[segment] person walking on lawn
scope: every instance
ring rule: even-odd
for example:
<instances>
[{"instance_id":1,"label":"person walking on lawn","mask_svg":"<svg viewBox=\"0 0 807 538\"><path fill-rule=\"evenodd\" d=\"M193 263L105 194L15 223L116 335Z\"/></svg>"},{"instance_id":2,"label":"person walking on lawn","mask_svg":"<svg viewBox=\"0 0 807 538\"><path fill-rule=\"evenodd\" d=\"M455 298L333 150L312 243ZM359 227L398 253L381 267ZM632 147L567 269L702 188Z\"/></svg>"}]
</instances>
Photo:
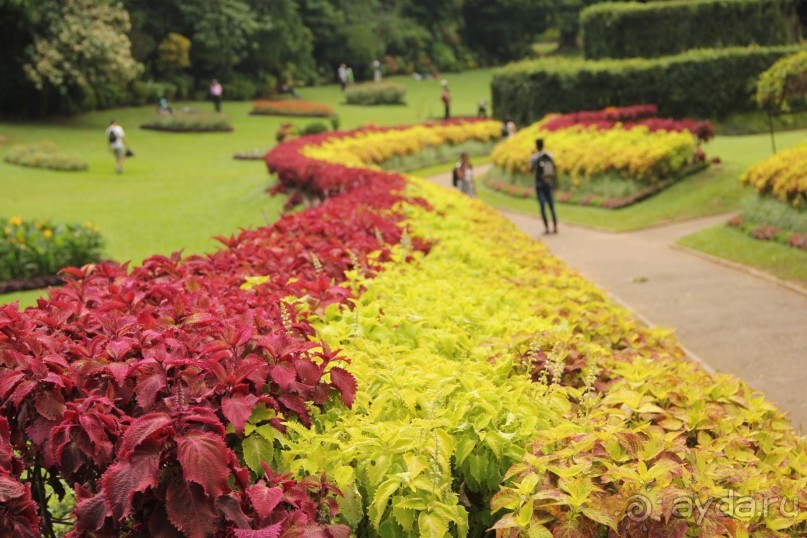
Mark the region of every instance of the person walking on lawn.
<instances>
[{"instance_id":1,"label":"person walking on lawn","mask_svg":"<svg viewBox=\"0 0 807 538\"><path fill-rule=\"evenodd\" d=\"M127 146L125 138L125 134L123 128L113 119L106 130L106 135L108 142L110 151L112 152L115 158L115 171L120 175L123 171L124 160L127 155Z\"/></svg>"},{"instance_id":2,"label":"person walking on lawn","mask_svg":"<svg viewBox=\"0 0 807 538\"><path fill-rule=\"evenodd\" d=\"M540 205L541 214L545 229L544 234L554 233L558 234L558 227L556 214L554 204L554 195L553 193L556 181L556 170L554 161L551 154L544 151L544 141L540 138L536 140L536 152L530 158L530 168L535 174L535 185L538 201ZM548 205L552 216L553 228L551 233L548 223L546 212L546 205Z\"/></svg>"},{"instance_id":3,"label":"person walking on lawn","mask_svg":"<svg viewBox=\"0 0 807 538\"><path fill-rule=\"evenodd\" d=\"M223 92L223 88L219 81L213 78L210 88L209 92L214 104L215 109L216 113L221 111L221 107Z\"/></svg>"}]
</instances>

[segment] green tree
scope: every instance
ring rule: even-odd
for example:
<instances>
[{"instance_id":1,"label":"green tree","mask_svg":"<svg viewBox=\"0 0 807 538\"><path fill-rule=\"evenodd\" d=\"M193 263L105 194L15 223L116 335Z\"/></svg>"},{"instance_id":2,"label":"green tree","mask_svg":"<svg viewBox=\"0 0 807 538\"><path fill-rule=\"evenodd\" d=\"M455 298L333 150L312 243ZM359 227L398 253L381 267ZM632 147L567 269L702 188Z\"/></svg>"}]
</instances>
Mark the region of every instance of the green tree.
<instances>
[{"instance_id":1,"label":"green tree","mask_svg":"<svg viewBox=\"0 0 807 538\"><path fill-rule=\"evenodd\" d=\"M522 58L528 54L531 45L539 34L545 31L551 22L552 6L548 0L499 0L494 3L484 0L465 0L463 11L465 26L463 36L465 45L486 61L494 63Z\"/></svg>"},{"instance_id":2,"label":"green tree","mask_svg":"<svg viewBox=\"0 0 807 538\"><path fill-rule=\"evenodd\" d=\"M111 106L125 101L126 86L142 73L142 66L132 58L131 44L127 35L130 25L128 13L118 4L94 0L44 0L38 3L43 14L41 31L37 32L27 51L27 61L23 67L25 74L38 90L47 94L56 93L64 100L67 110Z\"/></svg>"},{"instance_id":3,"label":"green tree","mask_svg":"<svg viewBox=\"0 0 807 538\"><path fill-rule=\"evenodd\" d=\"M170 76L178 72L191 66L189 53L191 45L190 39L178 33L171 32L159 45L158 69L165 75Z\"/></svg>"}]
</instances>

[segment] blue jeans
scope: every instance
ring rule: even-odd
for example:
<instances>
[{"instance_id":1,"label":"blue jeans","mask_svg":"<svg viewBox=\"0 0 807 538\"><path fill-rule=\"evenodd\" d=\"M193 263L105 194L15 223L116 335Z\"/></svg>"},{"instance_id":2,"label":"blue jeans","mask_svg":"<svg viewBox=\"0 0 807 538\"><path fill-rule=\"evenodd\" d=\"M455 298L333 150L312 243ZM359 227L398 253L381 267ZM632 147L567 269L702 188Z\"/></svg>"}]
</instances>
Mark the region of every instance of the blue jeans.
<instances>
[{"instance_id":1,"label":"blue jeans","mask_svg":"<svg viewBox=\"0 0 807 538\"><path fill-rule=\"evenodd\" d=\"M557 230L557 220L554 205L553 187L550 185L540 184L536 184L536 190L537 196L540 206L541 214L543 222L547 231L549 231L548 222L546 212L546 206L548 205L551 213L554 229Z\"/></svg>"}]
</instances>

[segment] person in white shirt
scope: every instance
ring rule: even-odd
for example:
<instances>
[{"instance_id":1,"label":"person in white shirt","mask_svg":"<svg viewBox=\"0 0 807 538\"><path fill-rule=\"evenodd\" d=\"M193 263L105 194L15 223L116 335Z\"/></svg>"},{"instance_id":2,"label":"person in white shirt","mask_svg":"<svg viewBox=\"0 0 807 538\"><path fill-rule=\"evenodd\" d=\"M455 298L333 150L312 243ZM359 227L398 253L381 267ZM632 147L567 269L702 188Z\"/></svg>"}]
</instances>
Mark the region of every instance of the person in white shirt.
<instances>
[{"instance_id":1,"label":"person in white shirt","mask_svg":"<svg viewBox=\"0 0 807 538\"><path fill-rule=\"evenodd\" d=\"M127 153L127 149L124 130L115 120L112 120L106 131L106 136L109 144L109 148L116 160L115 170L120 175L123 171L123 167L125 159Z\"/></svg>"}]
</instances>

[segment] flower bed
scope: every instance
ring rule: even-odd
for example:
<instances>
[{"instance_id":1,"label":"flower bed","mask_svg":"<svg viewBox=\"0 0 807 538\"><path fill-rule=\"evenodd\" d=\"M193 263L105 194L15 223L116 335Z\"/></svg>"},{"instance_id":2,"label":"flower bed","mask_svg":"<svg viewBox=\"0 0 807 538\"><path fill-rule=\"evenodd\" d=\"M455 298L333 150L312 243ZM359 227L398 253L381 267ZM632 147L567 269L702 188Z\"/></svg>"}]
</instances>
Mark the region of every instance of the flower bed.
<instances>
[{"instance_id":1,"label":"flower bed","mask_svg":"<svg viewBox=\"0 0 807 538\"><path fill-rule=\"evenodd\" d=\"M5 161L15 165L61 171L82 171L88 169L88 164L83 160L75 156L60 153L56 144L46 141L30 144L16 144L11 147L6 154Z\"/></svg>"},{"instance_id":2,"label":"flower bed","mask_svg":"<svg viewBox=\"0 0 807 538\"><path fill-rule=\"evenodd\" d=\"M226 115L222 113L215 113L196 111L183 111L179 110L171 114L155 114L146 122L139 126L143 129L147 129L172 132L228 132L233 131L233 127Z\"/></svg>"},{"instance_id":3,"label":"flower bed","mask_svg":"<svg viewBox=\"0 0 807 538\"><path fill-rule=\"evenodd\" d=\"M335 142L320 158L343 158L344 143L369 136L366 131L315 136L280 145L267 155L267 165L278 171L283 186L322 197L320 206L286 216L272 226L221 239L225 248L206 257L154 257L135 270L109 264L70 271L71 282L22 314L12 307L0 309L0 411L9 424L8 443L20 453L21 464L0 460L15 506L0 505L0 528L38 529L30 506L54 475L76 486L75 535L167 534L237 536L300 536L346 537L350 534L386 536L479 536L494 524L499 535L637 536L673 535L684 525L698 535L697 516L668 510L648 515L641 535L626 511L636 483L650 499L718 498L728 491L775 493L805 507L805 446L771 404L736 379L707 373L686 360L668 332L641 327L629 314L490 209L455 192L379 170L317 160L303 154ZM723 515L716 507L704 520L707 526L797 536L804 524L786 514ZM30 500L18 485L24 468L33 493ZM402 136L400 147L416 143Z\"/></svg>"},{"instance_id":4,"label":"flower bed","mask_svg":"<svg viewBox=\"0 0 807 538\"><path fill-rule=\"evenodd\" d=\"M742 183L754 187L759 195L770 195L792 205L796 209L807 207L807 143L803 143L782 151L770 158L752 166L744 172L740 179Z\"/></svg>"},{"instance_id":5,"label":"flower bed","mask_svg":"<svg viewBox=\"0 0 807 538\"><path fill-rule=\"evenodd\" d=\"M97 227L89 223L84 225L43 222L37 221L24 221L17 216L7 220L0 220L0 292L34 288L57 283L61 280L53 278L63 267L80 266L100 260L103 241ZM51 277L44 280L41 277Z\"/></svg>"},{"instance_id":6,"label":"flower bed","mask_svg":"<svg viewBox=\"0 0 807 538\"><path fill-rule=\"evenodd\" d=\"M250 115L274 115L291 116L314 117L329 117L334 115L334 110L331 106L303 100L262 100L254 102Z\"/></svg>"},{"instance_id":7,"label":"flower bed","mask_svg":"<svg viewBox=\"0 0 807 538\"><path fill-rule=\"evenodd\" d=\"M534 181L529 165L529 157L535 150L535 138L543 138L547 148L554 156L559 174L558 197L568 202L579 201L611 208L622 207L641 200L661 190L673 182L704 167L705 157L697 145L711 138L713 133L711 123L686 120L673 120L655 117L656 107L651 104L632 107L616 108L562 115L550 115L499 144L492 154L493 168L488 175L487 185L506 193L517 190L505 187L509 184L531 189Z\"/></svg>"},{"instance_id":8,"label":"flower bed","mask_svg":"<svg viewBox=\"0 0 807 538\"><path fill-rule=\"evenodd\" d=\"M406 87L404 85L395 83L366 83L348 86L345 92L346 103L357 105L401 105L405 104Z\"/></svg>"}]
</instances>

